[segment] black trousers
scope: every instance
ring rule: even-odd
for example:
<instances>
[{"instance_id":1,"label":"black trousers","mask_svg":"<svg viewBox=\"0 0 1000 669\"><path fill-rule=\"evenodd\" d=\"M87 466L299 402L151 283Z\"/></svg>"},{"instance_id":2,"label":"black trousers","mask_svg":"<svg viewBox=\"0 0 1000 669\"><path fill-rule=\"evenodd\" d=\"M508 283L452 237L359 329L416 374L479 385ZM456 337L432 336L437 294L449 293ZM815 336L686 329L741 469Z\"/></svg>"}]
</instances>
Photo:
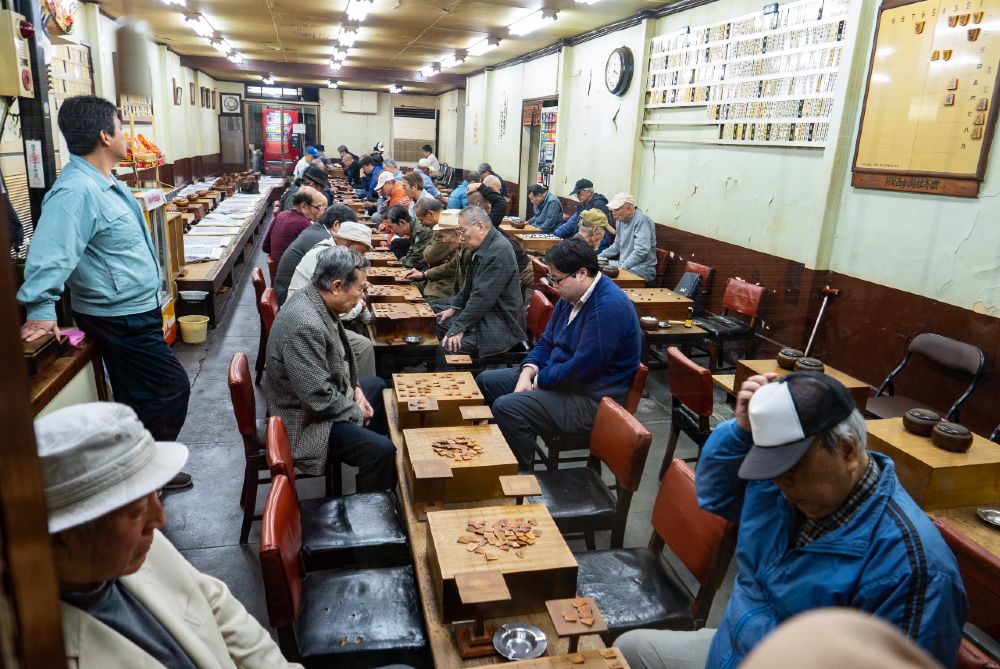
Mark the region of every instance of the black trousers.
<instances>
[{"instance_id":1,"label":"black trousers","mask_svg":"<svg viewBox=\"0 0 1000 669\"><path fill-rule=\"evenodd\" d=\"M346 421L336 422L331 425L329 440L329 452L331 458L358 468L356 492L369 492L396 488L396 450L394 444L387 437L388 428L382 392L386 387L386 383L378 377L364 377L357 381L374 412L371 422L365 427Z\"/></svg>"},{"instance_id":2,"label":"black trousers","mask_svg":"<svg viewBox=\"0 0 1000 669\"><path fill-rule=\"evenodd\" d=\"M157 441L172 441L176 439L186 419L190 389L188 375L163 337L161 309L157 308L144 313L113 317L99 317L74 312L76 323L88 336L94 339L108 372L115 401L129 405Z\"/></svg>"},{"instance_id":3,"label":"black trousers","mask_svg":"<svg viewBox=\"0 0 1000 669\"><path fill-rule=\"evenodd\" d=\"M412 238L408 237L394 237L390 243L390 250L395 254L396 258L401 260L408 252L412 243Z\"/></svg>"}]
</instances>

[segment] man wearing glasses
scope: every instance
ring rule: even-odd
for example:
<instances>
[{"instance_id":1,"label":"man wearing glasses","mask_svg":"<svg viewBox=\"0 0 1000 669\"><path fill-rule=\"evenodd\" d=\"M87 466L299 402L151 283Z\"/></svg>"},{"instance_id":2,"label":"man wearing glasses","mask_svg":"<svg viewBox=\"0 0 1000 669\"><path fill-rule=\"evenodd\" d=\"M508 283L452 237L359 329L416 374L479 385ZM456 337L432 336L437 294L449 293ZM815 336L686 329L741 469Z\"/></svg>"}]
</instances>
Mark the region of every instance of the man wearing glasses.
<instances>
[{"instance_id":1,"label":"man wearing glasses","mask_svg":"<svg viewBox=\"0 0 1000 669\"><path fill-rule=\"evenodd\" d=\"M548 251L544 260L550 271L545 279L560 295L545 331L519 369L487 370L478 375L477 382L496 420L522 471L530 471L537 437L543 435L588 433L592 428L599 401L606 396L623 403L640 360L642 335L634 307L621 289L600 273L596 253L579 237L561 242Z\"/></svg>"},{"instance_id":2,"label":"man wearing glasses","mask_svg":"<svg viewBox=\"0 0 1000 669\"><path fill-rule=\"evenodd\" d=\"M327 207L327 200L319 191L311 187L303 186L296 193L293 199L291 209L281 212L275 216L265 235L262 245L262 249L276 265L288 247L298 236L323 214Z\"/></svg>"},{"instance_id":3,"label":"man wearing glasses","mask_svg":"<svg viewBox=\"0 0 1000 669\"><path fill-rule=\"evenodd\" d=\"M438 314L437 334L445 353L465 353L476 359L506 352L526 341L524 309L517 263L511 244L493 225L485 211L477 207L469 206L459 214L458 229L464 247L473 252L471 268L461 289L452 302L452 306Z\"/></svg>"}]
</instances>

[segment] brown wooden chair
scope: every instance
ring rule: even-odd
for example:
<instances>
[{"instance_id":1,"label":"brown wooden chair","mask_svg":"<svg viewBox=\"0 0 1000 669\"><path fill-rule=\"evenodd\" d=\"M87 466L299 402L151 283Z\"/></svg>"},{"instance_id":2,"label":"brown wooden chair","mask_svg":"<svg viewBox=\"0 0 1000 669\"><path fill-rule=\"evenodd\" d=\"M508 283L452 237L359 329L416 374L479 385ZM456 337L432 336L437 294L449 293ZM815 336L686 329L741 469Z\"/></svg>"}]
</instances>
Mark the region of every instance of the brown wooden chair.
<instances>
[{"instance_id":1,"label":"brown wooden chair","mask_svg":"<svg viewBox=\"0 0 1000 669\"><path fill-rule=\"evenodd\" d=\"M268 468L265 455L265 428L264 421L257 421L255 395L246 354L238 351L232 357L228 371L228 383L233 411L244 446L245 464L240 500L243 516L240 534L240 544L247 543L252 522L261 518L255 512L258 486L270 483L271 479L267 476ZM260 477L261 472L265 473L265 478Z\"/></svg>"},{"instance_id":2,"label":"brown wooden chair","mask_svg":"<svg viewBox=\"0 0 1000 669\"><path fill-rule=\"evenodd\" d=\"M536 443L535 450L535 463L544 463L548 471L557 470L560 463L571 463L588 461L590 456L586 455L567 457L560 457L565 451L589 450L590 433L585 434L565 434L543 435L545 443L545 451ZM650 369L645 364L640 363L634 375L623 406L628 413L635 415L644 390Z\"/></svg>"},{"instance_id":3,"label":"brown wooden chair","mask_svg":"<svg viewBox=\"0 0 1000 669\"><path fill-rule=\"evenodd\" d=\"M356 570L342 570L307 572L301 555L302 539L301 513L291 483L286 476L274 477L264 508L259 554L269 621L277 631L279 646L287 659L302 663L307 667L370 667L393 663L424 665L426 661L426 640L417 585L412 566Z\"/></svg>"},{"instance_id":4,"label":"brown wooden chair","mask_svg":"<svg viewBox=\"0 0 1000 669\"><path fill-rule=\"evenodd\" d=\"M589 466L535 473L542 495L528 498L527 502L545 504L563 535L582 533L589 551L596 548L595 531L611 530L610 547L621 548L632 497L638 489L652 438L648 430L632 415L610 398L604 397L599 405L589 442ZM615 495L601 479L601 463L607 466L615 478L616 486Z\"/></svg>"},{"instance_id":5,"label":"brown wooden chair","mask_svg":"<svg viewBox=\"0 0 1000 669\"><path fill-rule=\"evenodd\" d=\"M933 409L918 400L894 394L894 384L897 376L915 356L931 363L937 368L970 382L968 386L945 414L945 420L958 421L960 408L978 384L984 367L985 357L979 347L933 333L923 333L918 335L911 341L901 362L892 370L879 387L874 397L869 398L865 408L866 413L873 417L880 418L900 417L911 408Z\"/></svg>"},{"instance_id":6,"label":"brown wooden chair","mask_svg":"<svg viewBox=\"0 0 1000 669\"><path fill-rule=\"evenodd\" d=\"M254 267L251 273L251 282L254 288L256 298L255 303L258 311L260 327L259 344L257 355L255 362L255 373L256 371L255 383L259 386L265 369L266 357L266 343L267 339L265 332L263 313L261 305L263 294L267 287L262 269L258 267Z\"/></svg>"},{"instance_id":7,"label":"brown wooden chair","mask_svg":"<svg viewBox=\"0 0 1000 669\"><path fill-rule=\"evenodd\" d=\"M382 491L321 498L299 499L294 487L296 479L290 442L282 418L272 415L268 420L266 446L267 461L272 477L285 476L290 482L302 515L302 555L308 571L350 566L395 566L410 563L410 554L406 533L398 514L395 499L389 491Z\"/></svg>"},{"instance_id":8,"label":"brown wooden chair","mask_svg":"<svg viewBox=\"0 0 1000 669\"><path fill-rule=\"evenodd\" d=\"M669 263L669 252L665 249L657 247L655 251L657 259L656 268L656 274L655 285L658 287L666 287L666 275Z\"/></svg>"},{"instance_id":9,"label":"brown wooden chair","mask_svg":"<svg viewBox=\"0 0 1000 669\"><path fill-rule=\"evenodd\" d=\"M696 296L692 298L695 302L695 314L700 315L703 311L706 305L710 291L710 281L713 271L712 267L688 260L685 263L683 271L685 274L690 272L698 274L701 278L701 282L700 289Z\"/></svg>"},{"instance_id":10,"label":"brown wooden chair","mask_svg":"<svg viewBox=\"0 0 1000 669\"><path fill-rule=\"evenodd\" d=\"M534 270L534 289L540 292L554 304L560 299L559 293L544 279L549 273L549 267L534 256L529 256Z\"/></svg>"},{"instance_id":11,"label":"brown wooden chair","mask_svg":"<svg viewBox=\"0 0 1000 669\"><path fill-rule=\"evenodd\" d=\"M575 554L578 564L577 588L580 595L593 597L609 628L604 637L606 642L629 630L641 628L692 630L704 627L716 593L725 576L735 547L736 525L699 508L695 488L694 473L683 461L674 460L665 474L652 511L653 532L648 547L591 551ZM666 545L699 584L697 593L691 592L665 559L662 551Z\"/></svg>"},{"instance_id":12,"label":"brown wooden chair","mask_svg":"<svg viewBox=\"0 0 1000 669\"><path fill-rule=\"evenodd\" d=\"M533 290L527 309L526 317L527 333L529 337L529 347L533 346L541 337L551 317L554 307L553 303L538 290ZM512 351L505 353L505 361L508 368L520 363L530 352L530 347L528 351Z\"/></svg>"},{"instance_id":13,"label":"brown wooden chair","mask_svg":"<svg viewBox=\"0 0 1000 669\"><path fill-rule=\"evenodd\" d=\"M736 341L745 341L747 353L751 343L755 336L754 326L764 292L764 287L731 277L727 282L722 303L723 311L722 315L702 316L700 320L700 327L706 331L710 361L709 368L713 373L717 372L724 357L724 348L726 343Z\"/></svg>"},{"instance_id":14,"label":"brown wooden chair","mask_svg":"<svg viewBox=\"0 0 1000 669\"><path fill-rule=\"evenodd\" d=\"M664 475L667 467L673 460L681 431L686 435L698 446L698 457L712 430L710 423L714 407L714 397L712 375L709 370L693 362L676 347L669 347L667 351L669 380L672 405L670 435L660 470L660 478Z\"/></svg>"}]
</instances>

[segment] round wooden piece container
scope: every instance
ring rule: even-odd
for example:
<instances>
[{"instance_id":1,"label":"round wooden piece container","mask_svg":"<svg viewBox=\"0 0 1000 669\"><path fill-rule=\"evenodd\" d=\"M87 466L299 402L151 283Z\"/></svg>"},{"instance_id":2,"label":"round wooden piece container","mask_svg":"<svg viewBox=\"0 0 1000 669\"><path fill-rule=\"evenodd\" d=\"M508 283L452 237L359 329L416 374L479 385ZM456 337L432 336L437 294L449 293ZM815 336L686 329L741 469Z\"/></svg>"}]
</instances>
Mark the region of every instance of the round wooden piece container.
<instances>
[{"instance_id":1,"label":"round wooden piece container","mask_svg":"<svg viewBox=\"0 0 1000 669\"><path fill-rule=\"evenodd\" d=\"M524 229L526 226L526 222L524 221L511 221L510 225L515 229Z\"/></svg>"},{"instance_id":2,"label":"round wooden piece container","mask_svg":"<svg viewBox=\"0 0 1000 669\"><path fill-rule=\"evenodd\" d=\"M616 267L605 267L601 270L603 274L613 279L618 277L620 273L620 269Z\"/></svg>"},{"instance_id":3,"label":"round wooden piece container","mask_svg":"<svg viewBox=\"0 0 1000 669\"><path fill-rule=\"evenodd\" d=\"M805 371L824 372L825 367L819 359L808 357L800 357L794 364L793 370L798 371Z\"/></svg>"},{"instance_id":4,"label":"round wooden piece container","mask_svg":"<svg viewBox=\"0 0 1000 669\"><path fill-rule=\"evenodd\" d=\"M941 421L941 416L935 412L925 409L914 408L907 411L902 418L904 429L913 434L925 437L930 437L934 426Z\"/></svg>"},{"instance_id":5,"label":"round wooden piece container","mask_svg":"<svg viewBox=\"0 0 1000 669\"><path fill-rule=\"evenodd\" d=\"M933 428L931 434L931 439L934 445L948 451L961 453L967 451L971 446L973 439L972 433L965 427L957 423L945 422L939 422Z\"/></svg>"},{"instance_id":6,"label":"round wooden piece container","mask_svg":"<svg viewBox=\"0 0 1000 669\"><path fill-rule=\"evenodd\" d=\"M779 366L784 369L790 370L794 369L796 362L804 356L803 352L792 348L783 348L776 354L776 360Z\"/></svg>"}]
</instances>

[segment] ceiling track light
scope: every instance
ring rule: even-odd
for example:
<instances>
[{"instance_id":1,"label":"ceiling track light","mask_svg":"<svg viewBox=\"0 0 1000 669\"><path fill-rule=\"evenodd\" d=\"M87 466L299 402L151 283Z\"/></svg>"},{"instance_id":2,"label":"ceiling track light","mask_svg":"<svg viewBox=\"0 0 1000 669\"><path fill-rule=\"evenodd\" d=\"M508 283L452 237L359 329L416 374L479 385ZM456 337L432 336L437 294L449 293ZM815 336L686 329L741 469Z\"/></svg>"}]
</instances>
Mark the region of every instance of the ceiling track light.
<instances>
[{"instance_id":1,"label":"ceiling track light","mask_svg":"<svg viewBox=\"0 0 1000 669\"><path fill-rule=\"evenodd\" d=\"M481 56L493 50L499 46L500 40L499 38L489 37L478 42L470 46L467 50L468 55L471 57L476 57Z\"/></svg>"},{"instance_id":2,"label":"ceiling track light","mask_svg":"<svg viewBox=\"0 0 1000 669\"><path fill-rule=\"evenodd\" d=\"M242 64L246 61L243 55L233 50L227 54L226 58L235 64Z\"/></svg>"},{"instance_id":3,"label":"ceiling track light","mask_svg":"<svg viewBox=\"0 0 1000 669\"><path fill-rule=\"evenodd\" d=\"M346 10L347 16L350 20L360 22L364 21L374 4L373 0L348 0L348 4Z\"/></svg>"},{"instance_id":4,"label":"ceiling track light","mask_svg":"<svg viewBox=\"0 0 1000 669\"><path fill-rule=\"evenodd\" d=\"M390 94L397 94L402 93L403 89L402 87L395 84L393 84L389 86L388 90Z\"/></svg>"},{"instance_id":5,"label":"ceiling track light","mask_svg":"<svg viewBox=\"0 0 1000 669\"><path fill-rule=\"evenodd\" d=\"M204 38L210 38L215 34L215 30L203 15L195 13L193 14L186 15L184 20L195 33Z\"/></svg>"},{"instance_id":6,"label":"ceiling track light","mask_svg":"<svg viewBox=\"0 0 1000 669\"><path fill-rule=\"evenodd\" d=\"M441 71L441 67L437 64L433 64L428 66L421 70L421 75L425 78L430 78L434 76Z\"/></svg>"},{"instance_id":7,"label":"ceiling track light","mask_svg":"<svg viewBox=\"0 0 1000 669\"><path fill-rule=\"evenodd\" d=\"M331 79L327 83L327 87L331 89L337 89L339 85L339 82Z\"/></svg>"},{"instance_id":8,"label":"ceiling track light","mask_svg":"<svg viewBox=\"0 0 1000 669\"><path fill-rule=\"evenodd\" d=\"M592 5L597 3L601 1L602 0L576 0L574 1L578 4L588 5Z\"/></svg>"},{"instance_id":9,"label":"ceiling track light","mask_svg":"<svg viewBox=\"0 0 1000 669\"><path fill-rule=\"evenodd\" d=\"M339 71L342 67L342 63L332 60L331 60L329 64L330 69L334 71Z\"/></svg>"},{"instance_id":10,"label":"ceiling track light","mask_svg":"<svg viewBox=\"0 0 1000 669\"><path fill-rule=\"evenodd\" d=\"M270 75L264 76L262 76L262 83L269 86L274 84L275 82L273 75L268 74Z\"/></svg>"},{"instance_id":11,"label":"ceiling track light","mask_svg":"<svg viewBox=\"0 0 1000 669\"><path fill-rule=\"evenodd\" d=\"M338 62L342 62L346 60L348 56L348 52L347 49L335 48L332 57L334 61Z\"/></svg>"},{"instance_id":12,"label":"ceiling track light","mask_svg":"<svg viewBox=\"0 0 1000 669\"><path fill-rule=\"evenodd\" d=\"M558 14L554 11L544 10L540 9L528 15L508 26L510 34L516 36L524 36L551 23L555 22Z\"/></svg>"},{"instance_id":13,"label":"ceiling track light","mask_svg":"<svg viewBox=\"0 0 1000 669\"><path fill-rule=\"evenodd\" d=\"M359 31L359 26L355 24L345 23L340 28L337 38L339 45L345 48L351 48L355 43L358 37Z\"/></svg>"},{"instance_id":14,"label":"ceiling track light","mask_svg":"<svg viewBox=\"0 0 1000 669\"><path fill-rule=\"evenodd\" d=\"M211 45L218 53L225 55L234 50L232 46L225 39L220 37L217 37L210 40Z\"/></svg>"},{"instance_id":15,"label":"ceiling track light","mask_svg":"<svg viewBox=\"0 0 1000 669\"><path fill-rule=\"evenodd\" d=\"M446 57L440 64L442 69L446 69L454 67L465 61L466 57L464 52L459 52L454 55Z\"/></svg>"}]
</instances>

